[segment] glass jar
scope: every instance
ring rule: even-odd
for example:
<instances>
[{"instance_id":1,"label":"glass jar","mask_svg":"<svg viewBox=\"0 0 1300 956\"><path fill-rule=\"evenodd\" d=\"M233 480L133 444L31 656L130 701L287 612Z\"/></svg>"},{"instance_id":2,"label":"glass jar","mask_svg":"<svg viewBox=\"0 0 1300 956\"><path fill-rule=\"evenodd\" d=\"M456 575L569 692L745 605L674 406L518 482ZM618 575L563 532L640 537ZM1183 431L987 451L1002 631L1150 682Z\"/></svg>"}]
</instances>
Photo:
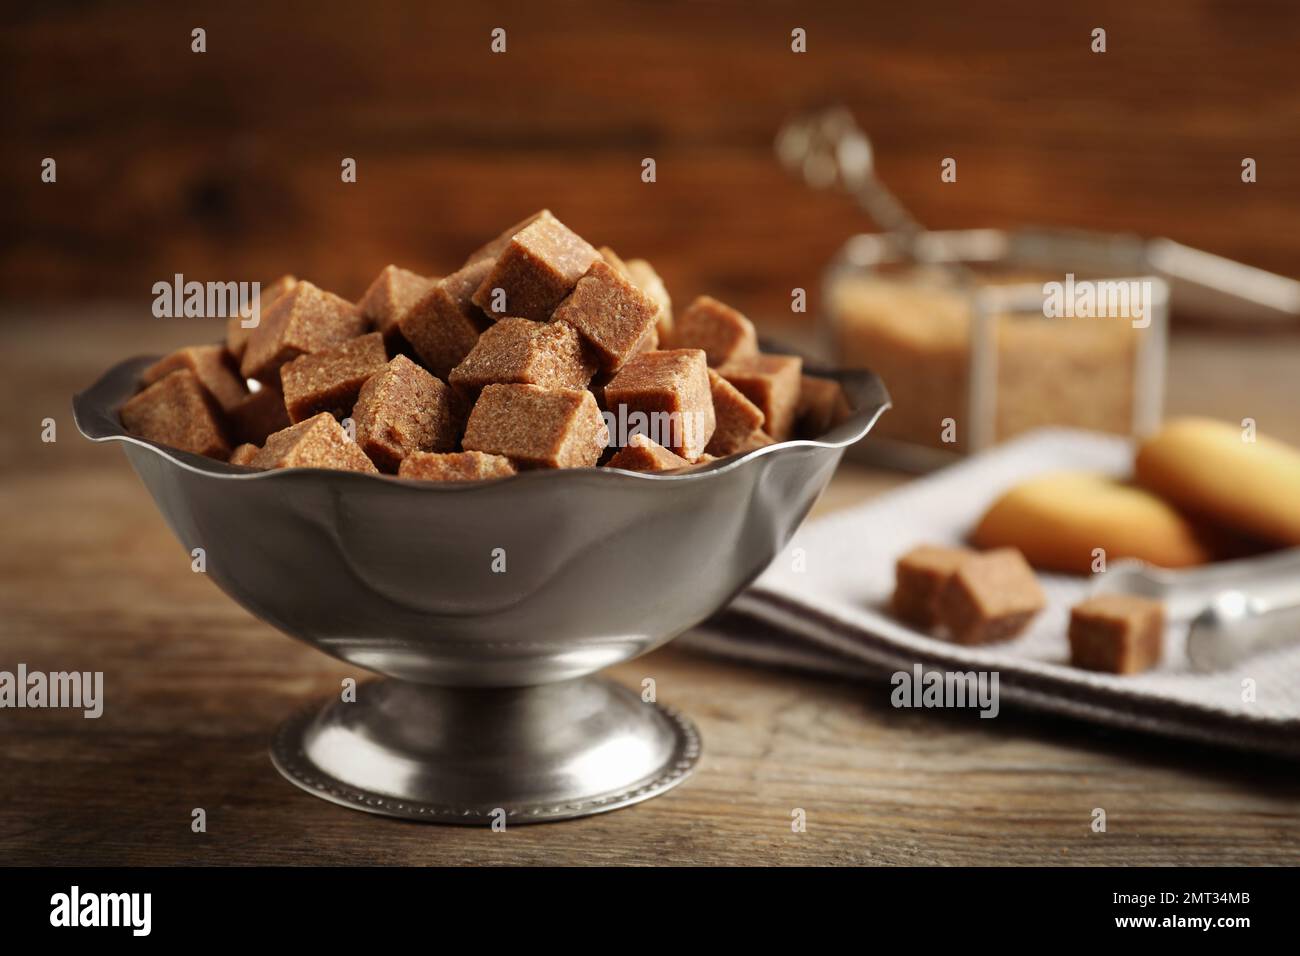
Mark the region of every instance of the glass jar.
<instances>
[{"instance_id":1,"label":"glass jar","mask_svg":"<svg viewBox=\"0 0 1300 956\"><path fill-rule=\"evenodd\" d=\"M824 344L837 365L869 367L884 379L894 406L880 421L866 450L874 457L925 467L1043 426L1066 426L1134 436L1154 430L1161 416L1169 296L1167 284L1155 275L1133 275L1124 268L1142 260L1128 237L1100 237L1090 234L974 230L923 234L905 258L903 238L884 234L854 236L825 274Z\"/></svg>"}]
</instances>

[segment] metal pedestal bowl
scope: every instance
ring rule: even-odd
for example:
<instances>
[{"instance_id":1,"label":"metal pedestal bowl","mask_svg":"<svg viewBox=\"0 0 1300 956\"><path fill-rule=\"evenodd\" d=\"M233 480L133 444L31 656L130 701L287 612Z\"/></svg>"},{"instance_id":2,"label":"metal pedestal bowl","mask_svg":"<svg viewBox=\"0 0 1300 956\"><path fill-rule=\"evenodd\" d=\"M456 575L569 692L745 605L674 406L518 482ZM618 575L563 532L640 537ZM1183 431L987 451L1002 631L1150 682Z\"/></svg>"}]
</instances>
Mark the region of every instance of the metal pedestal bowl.
<instances>
[{"instance_id":1,"label":"metal pedestal bowl","mask_svg":"<svg viewBox=\"0 0 1300 956\"><path fill-rule=\"evenodd\" d=\"M869 372L836 373L856 411L821 439L786 442L684 473L647 474L605 469L527 472L494 482L444 484L314 469L251 472L127 435L116 414L152 357L121 362L73 400L78 428L93 441L118 441L185 549L205 548L208 575L243 607L284 632L386 679L360 686L354 702L325 702L280 727L271 750L275 765L291 782L323 798L369 812L426 821L482 824L555 820L615 809L664 792L688 776L700 755L700 739L690 720L594 673L663 645L725 605L781 551L831 477L845 447L864 437L889 402L881 382Z\"/></svg>"}]
</instances>

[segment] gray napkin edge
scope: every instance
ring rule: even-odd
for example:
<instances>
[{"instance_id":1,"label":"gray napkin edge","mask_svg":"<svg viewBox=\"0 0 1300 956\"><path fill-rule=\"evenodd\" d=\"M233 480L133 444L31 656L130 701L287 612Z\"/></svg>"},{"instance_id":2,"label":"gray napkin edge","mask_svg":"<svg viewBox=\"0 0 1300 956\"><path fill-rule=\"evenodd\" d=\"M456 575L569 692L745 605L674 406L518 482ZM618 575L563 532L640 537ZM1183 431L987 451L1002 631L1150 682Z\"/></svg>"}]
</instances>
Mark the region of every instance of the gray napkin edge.
<instances>
[{"instance_id":1,"label":"gray napkin edge","mask_svg":"<svg viewBox=\"0 0 1300 956\"><path fill-rule=\"evenodd\" d=\"M723 642L733 645L727 656L818 671L833 675L845 675L843 667L832 670L834 660L859 664L852 676L866 678L877 672L881 678L914 665L967 672L972 663L946 655L941 644L926 653L903 653L887 639L860 630L779 595L751 590L745 596L744 607L733 606L697 628L706 638L687 641L712 652L721 651ZM999 693L1006 701L1029 709L1064 715L1116 728L1291 758L1300 758L1300 719L1229 714L1217 709L1145 695L1129 695L1111 688L1079 687L999 661ZM738 635L753 632L756 625L817 647L817 654L800 654L787 648L772 650L772 642L755 642ZM789 617L803 624L797 631L789 626Z\"/></svg>"}]
</instances>

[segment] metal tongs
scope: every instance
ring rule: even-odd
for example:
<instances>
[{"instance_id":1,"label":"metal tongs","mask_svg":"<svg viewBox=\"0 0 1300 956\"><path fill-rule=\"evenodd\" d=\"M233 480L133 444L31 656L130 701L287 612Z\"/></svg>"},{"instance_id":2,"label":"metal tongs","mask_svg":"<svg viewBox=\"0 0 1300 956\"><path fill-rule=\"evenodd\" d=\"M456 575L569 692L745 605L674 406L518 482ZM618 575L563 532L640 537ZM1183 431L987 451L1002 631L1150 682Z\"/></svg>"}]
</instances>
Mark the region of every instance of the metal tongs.
<instances>
[{"instance_id":1,"label":"metal tongs","mask_svg":"<svg viewBox=\"0 0 1300 956\"><path fill-rule=\"evenodd\" d=\"M931 235L875 173L873 148L869 138L846 107L835 105L797 116L780 129L775 144L777 158L787 170L799 177L811 188L819 190L837 189L853 197L877 227L898 243L901 256L907 262L938 268L956 283L971 285L975 275L963 262L927 254L926 237Z\"/></svg>"},{"instance_id":2,"label":"metal tongs","mask_svg":"<svg viewBox=\"0 0 1300 956\"><path fill-rule=\"evenodd\" d=\"M916 241L926 231L882 181L876 177L874 169L874 152L869 139L856 122L850 111L842 106L833 106L801 115L787 123L779 131L775 145L778 158L787 169L804 180L809 187L819 190L838 188L850 194L881 229L902 237L909 252L914 254Z\"/></svg>"},{"instance_id":3,"label":"metal tongs","mask_svg":"<svg viewBox=\"0 0 1300 956\"><path fill-rule=\"evenodd\" d=\"M1193 667L1201 672L1227 669L1249 657L1300 641L1300 548L1280 552L1183 571L1167 571L1136 561L1121 561L1097 580L1094 592L1132 594L1161 600L1169 622L1187 627L1187 655Z\"/></svg>"}]
</instances>

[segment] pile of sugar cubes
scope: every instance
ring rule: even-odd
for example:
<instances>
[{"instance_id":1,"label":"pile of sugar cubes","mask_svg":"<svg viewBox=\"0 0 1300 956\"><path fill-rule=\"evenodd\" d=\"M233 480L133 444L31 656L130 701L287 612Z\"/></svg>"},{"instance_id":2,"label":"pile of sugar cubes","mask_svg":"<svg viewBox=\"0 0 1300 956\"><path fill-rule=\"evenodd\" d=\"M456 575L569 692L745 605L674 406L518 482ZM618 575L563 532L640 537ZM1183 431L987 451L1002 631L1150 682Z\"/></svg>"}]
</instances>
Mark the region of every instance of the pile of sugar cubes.
<instances>
[{"instance_id":1,"label":"pile of sugar cubes","mask_svg":"<svg viewBox=\"0 0 1300 956\"><path fill-rule=\"evenodd\" d=\"M228 321L225 344L184 347L143 372L140 390L120 408L121 424L135 436L253 469L313 467L399 475L404 478L462 481L504 477L523 469L607 466L641 472L688 468L797 436L816 437L851 413L838 382L803 374L800 358L760 353L753 325L743 314L705 295L674 319L665 284L645 260L623 261L609 248L595 249L545 209L512 227L470 255L461 268L441 278L427 278L390 264L356 304L289 275L261 290L259 322L250 330L237 315Z\"/></svg>"}]
</instances>

